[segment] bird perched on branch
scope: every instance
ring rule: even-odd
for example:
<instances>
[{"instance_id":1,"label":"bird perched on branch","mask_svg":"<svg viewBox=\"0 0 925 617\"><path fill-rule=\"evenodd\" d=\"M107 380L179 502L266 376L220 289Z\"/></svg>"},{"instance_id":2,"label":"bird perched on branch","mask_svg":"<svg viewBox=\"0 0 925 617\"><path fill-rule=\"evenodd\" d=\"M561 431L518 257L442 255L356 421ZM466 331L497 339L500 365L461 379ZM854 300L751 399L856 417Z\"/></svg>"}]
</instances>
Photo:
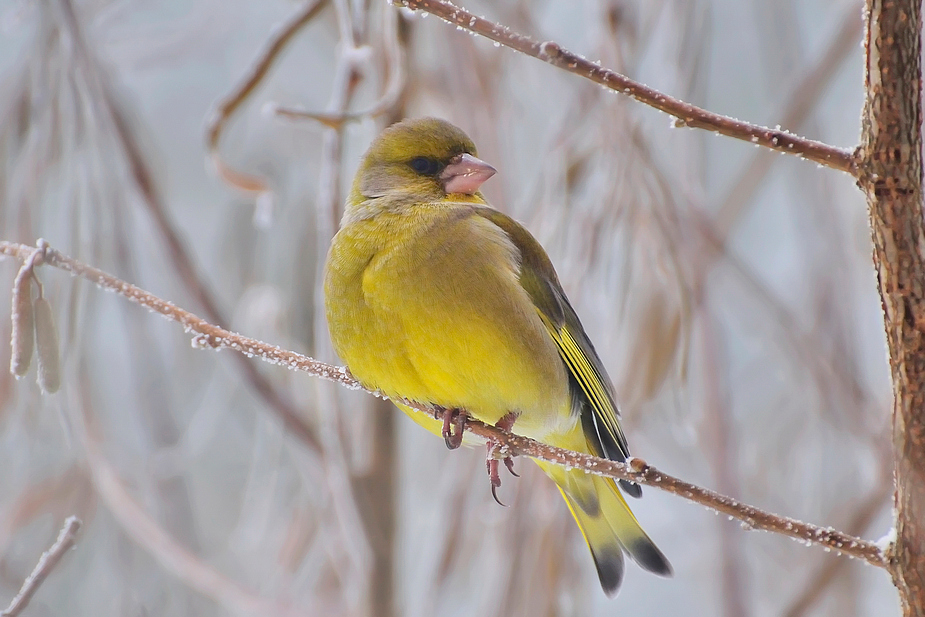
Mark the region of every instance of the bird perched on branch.
<instances>
[{"instance_id":1,"label":"bird perched on branch","mask_svg":"<svg viewBox=\"0 0 925 617\"><path fill-rule=\"evenodd\" d=\"M630 456L609 377L561 287L555 271L543 248L524 227L487 204L478 188L497 171L477 157L475 145L459 128L437 118L405 120L386 129L370 146L355 177L340 228L329 251L324 284L326 312L334 347L352 373L365 387L442 410L443 422L403 407L415 421L443 437L451 449L461 443L466 415L554 446L622 461ZM590 548L605 593L615 595L622 581L624 551L645 570L670 577L671 565L640 526L612 479L535 461L558 486ZM497 458L489 442L488 468L493 493L500 484ZM640 486L620 480L624 492L639 498Z\"/></svg>"}]
</instances>

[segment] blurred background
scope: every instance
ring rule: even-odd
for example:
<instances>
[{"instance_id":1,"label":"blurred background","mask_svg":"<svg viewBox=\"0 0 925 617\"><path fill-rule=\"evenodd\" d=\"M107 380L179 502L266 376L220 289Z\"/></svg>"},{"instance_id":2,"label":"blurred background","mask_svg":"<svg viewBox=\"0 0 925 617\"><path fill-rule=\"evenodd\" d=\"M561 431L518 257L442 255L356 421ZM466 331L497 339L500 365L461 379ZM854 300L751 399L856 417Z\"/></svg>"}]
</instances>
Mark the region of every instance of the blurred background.
<instances>
[{"instance_id":1,"label":"blurred background","mask_svg":"<svg viewBox=\"0 0 925 617\"><path fill-rule=\"evenodd\" d=\"M36 238L235 331L333 362L316 282L359 156L382 126L406 116L440 115L466 130L499 173L484 188L490 202L524 223L543 244L616 384L633 453L667 472L776 512L877 540L890 528L889 384L881 314L871 262L865 203L848 176L706 132L674 128L670 118L600 87L426 16L394 8L383 0L330 0L312 12L292 1L1 0L0 10L0 239L33 244ZM32 373L19 382L0 372L0 607L6 605L70 513L85 521L77 545L39 591L26 614L44 615L606 615L837 616L899 614L887 573L772 534L745 532L739 523L654 489L633 505L637 517L674 564L674 579L654 578L631 564L618 599L604 597L582 539L556 489L528 460L516 461L522 478L504 478L501 509L491 500L481 449L454 452L380 400L234 354L194 350L182 328L60 271L45 267L38 272L56 312L65 375L60 393L42 396ZM862 95L861 4L846 0L468 0L465 7L541 40L552 40L622 73L708 109L851 148L857 142ZM288 23L294 32L261 82L224 115L210 159L206 127ZM9 338L9 297L0 293L1 332ZM0 278L10 289L18 264L0 260ZM287 108L325 114L326 123L279 113Z\"/></svg>"}]
</instances>

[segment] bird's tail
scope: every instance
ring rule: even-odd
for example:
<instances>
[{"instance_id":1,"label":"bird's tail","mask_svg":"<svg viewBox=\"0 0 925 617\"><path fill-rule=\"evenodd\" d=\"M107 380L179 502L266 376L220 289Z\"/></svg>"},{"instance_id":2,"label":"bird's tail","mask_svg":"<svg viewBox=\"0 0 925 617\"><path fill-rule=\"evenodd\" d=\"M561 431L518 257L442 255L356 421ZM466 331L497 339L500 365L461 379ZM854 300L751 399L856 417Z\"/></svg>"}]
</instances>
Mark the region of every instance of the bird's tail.
<instances>
[{"instance_id":1,"label":"bird's tail","mask_svg":"<svg viewBox=\"0 0 925 617\"><path fill-rule=\"evenodd\" d=\"M591 474L579 469L568 470L563 467L541 461L536 461L558 486L591 551L603 589L608 596L615 596L620 586L623 575L624 551L645 570L664 576L672 576L672 569L667 559L643 530L612 479Z\"/></svg>"}]
</instances>

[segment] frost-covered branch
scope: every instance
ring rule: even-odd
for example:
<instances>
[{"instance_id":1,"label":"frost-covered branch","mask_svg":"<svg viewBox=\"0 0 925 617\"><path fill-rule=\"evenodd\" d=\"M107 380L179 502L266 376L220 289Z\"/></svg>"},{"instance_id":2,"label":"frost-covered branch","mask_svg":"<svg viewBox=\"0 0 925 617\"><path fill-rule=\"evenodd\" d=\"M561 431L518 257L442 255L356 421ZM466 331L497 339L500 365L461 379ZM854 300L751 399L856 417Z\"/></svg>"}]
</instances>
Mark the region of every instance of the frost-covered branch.
<instances>
[{"instance_id":1,"label":"frost-covered branch","mask_svg":"<svg viewBox=\"0 0 925 617\"><path fill-rule=\"evenodd\" d=\"M467 423L468 430L477 435L494 440L513 455L523 455L569 467L578 468L604 476L628 480L649 486L656 487L740 520L745 528L775 532L809 544L817 544L841 553L864 560L877 567L886 567L882 550L875 544L833 529L820 527L764 511L702 487L684 481L659 470L637 457L630 458L626 464L550 446L525 437L512 434L495 427L470 419Z\"/></svg>"},{"instance_id":2,"label":"frost-covered branch","mask_svg":"<svg viewBox=\"0 0 925 617\"><path fill-rule=\"evenodd\" d=\"M480 35L505 46L624 94L676 118L675 126L705 129L784 153L796 155L828 167L857 175L855 152L798 136L779 128L770 128L752 124L708 111L665 94L569 51L553 41L538 42L507 27L475 15L445 0L394 0L394 4L436 15L453 25Z\"/></svg>"},{"instance_id":3,"label":"frost-covered branch","mask_svg":"<svg viewBox=\"0 0 925 617\"><path fill-rule=\"evenodd\" d=\"M861 559L875 566L887 567L880 547L875 544L833 529L820 527L767 512L661 472L637 457L624 464L543 444L472 419L467 424L467 430L486 439L490 438L500 445L499 454L522 455L614 478L628 480L662 489L740 520L746 528L776 532L809 544L816 544L838 552ZM44 264L56 267L92 282L106 290L113 291L181 325L193 335L192 344L196 348L232 349L247 355L332 381L351 389L363 389L347 370L225 330L148 292L93 267L77 261L50 248L45 248ZM0 253L24 260L34 253L35 247L0 240ZM403 401L421 412L433 414L440 418L443 412L412 401Z\"/></svg>"},{"instance_id":4,"label":"frost-covered branch","mask_svg":"<svg viewBox=\"0 0 925 617\"><path fill-rule=\"evenodd\" d=\"M267 361L279 364L287 364L291 368L305 371L337 381L334 375L338 369L296 354L232 333L118 278L66 256L46 246L43 256L45 265L51 265L93 282L105 289L113 291L170 319L183 325L186 331L196 333L192 341L195 347L231 348L250 356L260 356ZM320 446L314 428L301 417L287 408L272 406L273 410L278 414L287 430L298 438L313 452L320 451ZM0 253L24 260L34 253L35 247L0 240ZM302 363L290 364L301 358ZM330 376L324 375L326 371L333 372Z\"/></svg>"},{"instance_id":5,"label":"frost-covered branch","mask_svg":"<svg viewBox=\"0 0 925 617\"><path fill-rule=\"evenodd\" d=\"M7 608L0 613L0 617L14 617L23 611L40 586L60 561L66 552L73 547L76 541L76 537L82 523L76 516L70 516L66 520L54 544L46 551L42 555L31 573L24 582L20 590Z\"/></svg>"}]
</instances>

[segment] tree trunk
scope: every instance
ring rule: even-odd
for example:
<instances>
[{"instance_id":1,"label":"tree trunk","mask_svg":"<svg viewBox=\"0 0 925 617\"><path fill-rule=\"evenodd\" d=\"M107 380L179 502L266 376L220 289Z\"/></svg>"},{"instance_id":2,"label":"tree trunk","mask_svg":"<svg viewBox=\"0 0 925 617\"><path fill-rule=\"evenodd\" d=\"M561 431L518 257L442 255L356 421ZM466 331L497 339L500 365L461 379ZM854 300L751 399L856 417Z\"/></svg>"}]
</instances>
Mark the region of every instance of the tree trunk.
<instances>
[{"instance_id":1,"label":"tree trunk","mask_svg":"<svg viewBox=\"0 0 925 617\"><path fill-rule=\"evenodd\" d=\"M866 101L862 118L862 136L859 154L859 186L867 195L874 248L873 256L883 307L894 393L893 428L896 528L896 543L888 554L893 580L899 591L905 616L925 617L925 226L923 222L921 132L921 0L867 0L866 74Z\"/></svg>"}]
</instances>

